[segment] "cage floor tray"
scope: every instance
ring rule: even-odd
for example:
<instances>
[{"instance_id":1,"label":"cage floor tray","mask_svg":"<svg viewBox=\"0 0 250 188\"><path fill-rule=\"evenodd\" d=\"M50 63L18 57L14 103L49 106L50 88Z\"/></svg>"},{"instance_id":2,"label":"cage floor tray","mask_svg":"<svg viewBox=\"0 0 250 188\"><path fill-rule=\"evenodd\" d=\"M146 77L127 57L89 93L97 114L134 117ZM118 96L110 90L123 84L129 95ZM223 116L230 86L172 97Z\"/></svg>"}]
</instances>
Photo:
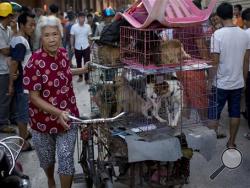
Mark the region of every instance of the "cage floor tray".
<instances>
[{"instance_id":1,"label":"cage floor tray","mask_svg":"<svg viewBox=\"0 0 250 188\"><path fill-rule=\"evenodd\" d=\"M126 65L126 68L136 69L144 73L153 73L160 72L164 73L180 71L181 70L185 71L186 70L197 70L212 68L211 61L196 59L185 60L181 63L175 64L169 64L158 66L152 64L150 65L143 65L139 63L132 59L125 59L121 61Z\"/></svg>"}]
</instances>

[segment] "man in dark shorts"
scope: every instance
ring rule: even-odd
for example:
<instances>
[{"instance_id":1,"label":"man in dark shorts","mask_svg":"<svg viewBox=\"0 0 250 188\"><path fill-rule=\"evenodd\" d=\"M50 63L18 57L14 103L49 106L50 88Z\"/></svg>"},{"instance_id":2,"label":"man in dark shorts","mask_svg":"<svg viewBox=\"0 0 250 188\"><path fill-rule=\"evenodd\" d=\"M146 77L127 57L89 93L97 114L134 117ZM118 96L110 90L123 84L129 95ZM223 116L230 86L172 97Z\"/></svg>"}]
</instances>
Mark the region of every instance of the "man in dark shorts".
<instances>
[{"instance_id":1,"label":"man in dark shorts","mask_svg":"<svg viewBox=\"0 0 250 188\"><path fill-rule=\"evenodd\" d=\"M213 98L217 98L217 105L213 105L213 107L210 106L209 111L209 119L213 120L210 126L218 127L218 121L220 118L221 113L227 101L228 104L228 109L230 121L229 125L230 127L230 136L226 146L229 148L236 148L235 141L236 137L240 123L240 102L242 90L244 86L244 79L246 79L247 74L249 66L249 60L246 58L248 53L248 49L250 49L250 42L248 37L245 31L238 27L233 24L233 6L228 3L222 3L217 9L217 14L220 18L224 27L215 31L211 39L211 51L214 61L214 66L217 66L216 76L213 83L213 88L215 95ZM209 104L211 105L211 99Z\"/></svg>"},{"instance_id":2,"label":"man in dark shorts","mask_svg":"<svg viewBox=\"0 0 250 188\"><path fill-rule=\"evenodd\" d=\"M27 126L29 122L29 111L28 102L29 100L28 93L25 92L23 88L23 70L27 63L31 55L31 49L29 43L27 39L33 34L35 28L35 24L34 15L29 13L22 13L18 18L19 31L16 35L12 37L10 44L10 48L11 62L10 71L9 90L9 94L14 95L15 110L16 114L15 120L17 123L19 131L19 135L25 140L24 145L21 151L28 151L32 150L31 144L26 140L30 138L30 134L27 130ZM16 79L14 78L18 75Z\"/></svg>"}]
</instances>

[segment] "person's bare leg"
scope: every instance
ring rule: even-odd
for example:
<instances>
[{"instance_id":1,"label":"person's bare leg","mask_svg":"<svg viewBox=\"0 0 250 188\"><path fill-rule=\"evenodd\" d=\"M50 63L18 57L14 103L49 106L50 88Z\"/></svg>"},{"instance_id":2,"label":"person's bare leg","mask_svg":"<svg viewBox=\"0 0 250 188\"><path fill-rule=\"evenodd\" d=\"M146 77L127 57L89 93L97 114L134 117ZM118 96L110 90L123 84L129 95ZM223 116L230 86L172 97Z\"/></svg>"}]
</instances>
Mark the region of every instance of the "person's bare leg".
<instances>
[{"instance_id":1,"label":"person's bare leg","mask_svg":"<svg viewBox=\"0 0 250 188\"><path fill-rule=\"evenodd\" d=\"M28 133L27 124L19 122L17 122L18 126L19 134L19 136L25 140L26 139L28 135ZM25 141L23 147L24 151L27 147L29 147L28 143Z\"/></svg>"},{"instance_id":2,"label":"person's bare leg","mask_svg":"<svg viewBox=\"0 0 250 188\"><path fill-rule=\"evenodd\" d=\"M199 115L200 120L202 121L207 120L208 116L208 114L207 109L197 109L197 111Z\"/></svg>"},{"instance_id":3,"label":"person's bare leg","mask_svg":"<svg viewBox=\"0 0 250 188\"><path fill-rule=\"evenodd\" d=\"M27 129L27 124L25 124L20 122L16 123L18 124L19 134L19 136L23 138L24 140L26 138L28 130Z\"/></svg>"},{"instance_id":4,"label":"person's bare leg","mask_svg":"<svg viewBox=\"0 0 250 188\"><path fill-rule=\"evenodd\" d=\"M228 147L234 147L235 145L235 141L237 133L239 128L240 122L240 118L230 118L230 131L229 129L230 136L228 142Z\"/></svg>"},{"instance_id":5,"label":"person's bare leg","mask_svg":"<svg viewBox=\"0 0 250 188\"><path fill-rule=\"evenodd\" d=\"M71 188L73 177L74 176L60 175L61 188Z\"/></svg>"},{"instance_id":6,"label":"person's bare leg","mask_svg":"<svg viewBox=\"0 0 250 188\"><path fill-rule=\"evenodd\" d=\"M54 176L54 165L49 166L47 169L44 169L46 175L48 180L48 188L56 188L56 186Z\"/></svg>"},{"instance_id":7,"label":"person's bare leg","mask_svg":"<svg viewBox=\"0 0 250 188\"><path fill-rule=\"evenodd\" d=\"M209 120L207 128L208 127L210 129L211 129L215 130L216 134L218 131L219 121L217 120Z\"/></svg>"}]
</instances>

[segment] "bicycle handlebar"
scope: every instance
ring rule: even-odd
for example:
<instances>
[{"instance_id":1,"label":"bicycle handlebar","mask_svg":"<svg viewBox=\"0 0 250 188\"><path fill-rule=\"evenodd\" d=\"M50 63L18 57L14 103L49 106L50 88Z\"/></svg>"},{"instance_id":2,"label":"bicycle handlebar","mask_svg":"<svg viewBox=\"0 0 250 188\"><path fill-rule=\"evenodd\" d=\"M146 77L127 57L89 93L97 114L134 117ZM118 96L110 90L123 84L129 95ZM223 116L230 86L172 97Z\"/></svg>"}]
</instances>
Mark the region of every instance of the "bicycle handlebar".
<instances>
[{"instance_id":1,"label":"bicycle handlebar","mask_svg":"<svg viewBox=\"0 0 250 188\"><path fill-rule=\"evenodd\" d=\"M124 115L126 113L124 112L121 113L114 117L110 118L103 118L93 119L83 120L74 116L70 115L68 115L69 118L73 120L77 121L83 124L94 124L99 123L112 122L118 119Z\"/></svg>"}]
</instances>

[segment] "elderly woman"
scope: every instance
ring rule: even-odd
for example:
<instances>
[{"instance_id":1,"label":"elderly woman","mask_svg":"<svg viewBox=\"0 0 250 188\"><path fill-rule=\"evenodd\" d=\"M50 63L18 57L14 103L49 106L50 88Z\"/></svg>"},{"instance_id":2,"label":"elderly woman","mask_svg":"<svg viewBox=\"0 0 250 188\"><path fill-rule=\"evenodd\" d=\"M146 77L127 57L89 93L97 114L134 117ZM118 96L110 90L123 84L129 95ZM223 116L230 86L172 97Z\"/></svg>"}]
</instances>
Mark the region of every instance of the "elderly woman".
<instances>
[{"instance_id":1,"label":"elderly woman","mask_svg":"<svg viewBox=\"0 0 250 188\"><path fill-rule=\"evenodd\" d=\"M48 179L48 188L55 188L54 172L55 156L56 149L57 151L58 163L58 174L60 175L61 187L64 188L70 188L72 183L72 179L74 172L74 162L73 158L75 141L77 134L77 128L75 125L68 122L68 113L78 117L79 113L76 104L76 100L72 84L72 75L81 74L85 72L85 68L75 69L71 70L66 50L60 47L63 30L59 19L53 16L48 17L43 17L40 23L37 27L40 32L40 36L42 48L35 52L30 59L24 71L23 83L25 90L29 93L30 101L29 112L33 138L32 139L40 162L40 166L44 169Z\"/></svg>"}]
</instances>

